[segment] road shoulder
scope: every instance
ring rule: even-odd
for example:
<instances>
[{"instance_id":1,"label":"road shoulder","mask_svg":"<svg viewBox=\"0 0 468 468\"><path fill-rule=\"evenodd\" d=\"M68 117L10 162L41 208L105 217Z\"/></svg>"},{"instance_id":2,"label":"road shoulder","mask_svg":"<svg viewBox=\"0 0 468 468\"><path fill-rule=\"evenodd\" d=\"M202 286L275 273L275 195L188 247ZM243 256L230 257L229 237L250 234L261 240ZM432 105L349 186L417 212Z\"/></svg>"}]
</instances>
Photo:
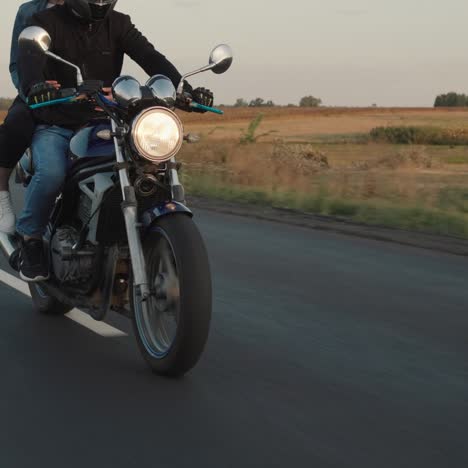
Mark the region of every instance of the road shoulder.
<instances>
[{"instance_id":1,"label":"road shoulder","mask_svg":"<svg viewBox=\"0 0 468 468\"><path fill-rule=\"evenodd\" d=\"M342 218L298 212L291 210L254 205L243 204L199 197L188 197L188 202L190 207L221 213L270 221L317 230L330 231L347 235L395 243L463 256L468 256L468 240L454 237L429 234L379 226L373 226L352 222Z\"/></svg>"}]
</instances>

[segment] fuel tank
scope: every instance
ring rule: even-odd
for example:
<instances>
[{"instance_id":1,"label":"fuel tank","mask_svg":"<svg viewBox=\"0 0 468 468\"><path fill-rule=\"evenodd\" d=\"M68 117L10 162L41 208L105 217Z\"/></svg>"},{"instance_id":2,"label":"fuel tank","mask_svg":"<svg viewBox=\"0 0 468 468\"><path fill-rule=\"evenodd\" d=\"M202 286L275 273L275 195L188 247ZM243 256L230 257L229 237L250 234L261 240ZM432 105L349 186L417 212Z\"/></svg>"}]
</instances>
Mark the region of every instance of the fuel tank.
<instances>
[{"instance_id":1,"label":"fuel tank","mask_svg":"<svg viewBox=\"0 0 468 468\"><path fill-rule=\"evenodd\" d=\"M93 122L93 124L78 131L73 137L70 143L70 156L72 160L84 158L96 158L109 157L115 155L114 143L111 134L111 124L107 121L101 122Z\"/></svg>"}]
</instances>

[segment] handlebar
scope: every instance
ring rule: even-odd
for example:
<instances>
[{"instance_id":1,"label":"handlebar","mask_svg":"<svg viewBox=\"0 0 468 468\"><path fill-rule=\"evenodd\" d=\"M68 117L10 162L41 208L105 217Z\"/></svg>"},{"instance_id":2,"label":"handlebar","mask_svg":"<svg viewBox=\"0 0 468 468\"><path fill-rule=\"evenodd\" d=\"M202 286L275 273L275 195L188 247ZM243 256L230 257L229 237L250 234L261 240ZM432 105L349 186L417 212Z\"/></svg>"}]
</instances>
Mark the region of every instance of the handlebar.
<instances>
[{"instance_id":1,"label":"handlebar","mask_svg":"<svg viewBox=\"0 0 468 468\"><path fill-rule=\"evenodd\" d=\"M50 107L55 105L71 103L75 101L80 94L76 92L71 95L57 99L37 104L29 105L30 109L34 110L46 107ZM224 115L224 111L211 107L205 106L193 101L190 103L190 107L203 110L214 113L220 115ZM118 106L118 104L108 99L102 94L100 92L99 97L104 103L109 106ZM65 89L61 91L66 94L66 93L71 91L71 89Z\"/></svg>"},{"instance_id":2,"label":"handlebar","mask_svg":"<svg viewBox=\"0 0 468 468\"><path fill-rule=\"evenodd\" d=\"M81 93L74 93L73 95L41 103L29 105L29 109L33 110L56 105L63 104L71 103L77 101L77 97L81 95ZM103 102L107 105L112 106L117 106L118 104L108 99L102 94L100 92L99 96Z\"/></svg>"}]
</instances>

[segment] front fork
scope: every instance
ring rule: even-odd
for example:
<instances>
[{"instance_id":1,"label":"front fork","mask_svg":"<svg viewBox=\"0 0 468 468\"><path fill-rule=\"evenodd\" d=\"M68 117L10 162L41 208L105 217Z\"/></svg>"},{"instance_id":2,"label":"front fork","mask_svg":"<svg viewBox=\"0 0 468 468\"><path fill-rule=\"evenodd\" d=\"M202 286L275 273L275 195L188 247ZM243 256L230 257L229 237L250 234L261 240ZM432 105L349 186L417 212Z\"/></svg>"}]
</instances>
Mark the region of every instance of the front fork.
<instances>
[{"instance_id":1,"label":"front fork","mask_svg":"<svg viewBox=\"0 0 468 468\"><path fill-rule=\"evenodd\" d=\"M123 197L122 210L125 222L133 273L134 286L137 290L144 303L150 296L151 292L147 276L146 263L144 256L139 227L138 216L138 208L136 196L134 188L130 182L127 168L124 166L125 160L118 140L116 135L116 124L112 120L112 128L114 135L114 140L117 162L122 166L119 170L119 175Z\"/></svg>"}]
</instances>

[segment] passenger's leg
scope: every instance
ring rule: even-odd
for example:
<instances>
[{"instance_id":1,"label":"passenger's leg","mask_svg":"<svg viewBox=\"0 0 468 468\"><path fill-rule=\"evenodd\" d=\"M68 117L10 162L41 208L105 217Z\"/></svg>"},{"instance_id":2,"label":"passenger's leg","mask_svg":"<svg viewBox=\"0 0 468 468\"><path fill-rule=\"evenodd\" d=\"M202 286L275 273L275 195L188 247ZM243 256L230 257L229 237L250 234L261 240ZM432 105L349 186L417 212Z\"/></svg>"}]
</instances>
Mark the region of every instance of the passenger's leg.
<instances>
[{"instance_id":1,"label":"passenger's leg","mask_svg":"<svg viewBox=\"0 0 468 468\"><path fill-rule=\"evenodd\" d=\"M0 126L0 232L14 233L15 227L15 218L11 202L9 191L9 179L13 169L23 154L30 145L34 131L35 125L32 113L26 104L18 97L14 102L9 111L3 125Z\"/></svg>"},{"instance_id":2,"label":"passenger's leg","mask_svg":"<svg viewBox=\"0 0 468 468\"><path fill-rule=\"evenodd\" d=\"M17 231L25 238L21 255L20 270L21 277L27 281L42 281L48 278L48 267L43 248L42 239L56 198L60 191L66 176L67 166L67 158L69 142L73 134L72 131L57 127L38 126L34 135L31 147L33 153L35 173L27 190L24 207L17 224Z\"/></svg>"}]
</instances>

